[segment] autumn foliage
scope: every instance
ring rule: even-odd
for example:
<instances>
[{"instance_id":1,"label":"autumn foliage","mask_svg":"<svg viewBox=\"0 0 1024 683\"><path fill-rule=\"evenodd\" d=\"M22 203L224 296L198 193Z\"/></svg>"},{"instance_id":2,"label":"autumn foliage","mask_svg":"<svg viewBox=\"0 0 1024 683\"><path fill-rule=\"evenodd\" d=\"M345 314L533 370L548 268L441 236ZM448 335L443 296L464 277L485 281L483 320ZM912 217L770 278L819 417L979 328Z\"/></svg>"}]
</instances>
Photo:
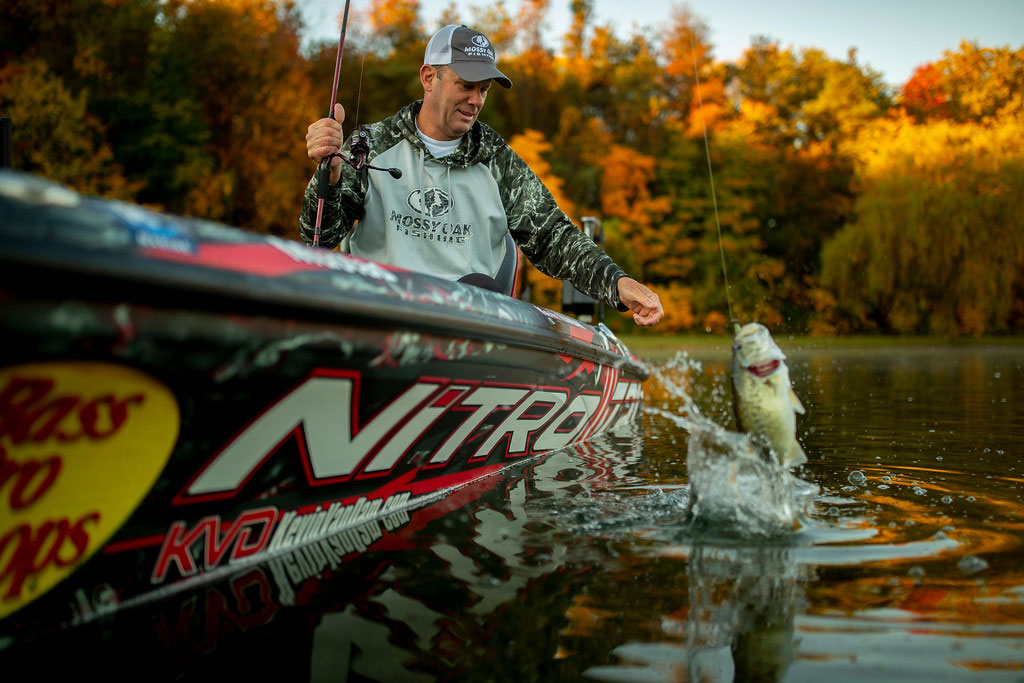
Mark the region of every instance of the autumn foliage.
<instances>
[{"instance_id":1,"label":"autumn foliage","mask_svg":"<svg viewBox=\"0 0 1024 683\"><path fill-rule=\"evenodd\" d=\"M574 0L570 30L557 45L545 44L542 31L550 2L490 3L464 18L451 9L427 22L415 0L371 0L353 3L339 93L351 123L380 120L420 95L417 74L426 38L443 23L468 23L490 35L515 88L493 90L482 115L532 167L571 217L600 216L608 237L607 250L629 273L658 290L667 314L656 332L728 331L730 317L818 335L864 331L973 335L1024 331L1024 68L1024 47L986 47L967 42L920 67L900 89L887 84L852 52L838 60L813 47L795 48L757 37L736 63L716 61L707 26L687 7L667 8L664 23L641 29L595 25L592 0ZM291 0L8 0L0 6L0 115L13 119L15 167L62 181L86 193L124 199L296 239L300 197L313 167L304 152L305 127L328 110L336 43L302 46L303 19ZM533 301L557 308L560 285L529 268L525 280ZM608 323L624 325L625 318L610 314Z\"/></svg>"}]
</instances>

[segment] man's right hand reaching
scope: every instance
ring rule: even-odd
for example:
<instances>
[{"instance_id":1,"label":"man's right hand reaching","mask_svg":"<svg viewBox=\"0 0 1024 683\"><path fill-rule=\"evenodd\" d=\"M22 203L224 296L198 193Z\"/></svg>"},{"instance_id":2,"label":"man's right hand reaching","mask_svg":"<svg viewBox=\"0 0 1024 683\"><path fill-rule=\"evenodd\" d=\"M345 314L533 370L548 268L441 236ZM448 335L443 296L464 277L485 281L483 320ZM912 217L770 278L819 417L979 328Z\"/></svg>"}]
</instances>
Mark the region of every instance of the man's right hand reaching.
<instances>
[{"instance_id":1,"label":"man's right hand reaching","mask_svg":"<svg viewBox=\"0 0 1024 683\"><path fill-rule=\"evenodd\" d=\"M342 127L345 117L345 110L339 102L334 104L334 119L328 118L322 118L311 124L306 135L307 153L309 157L318 164L324 158L332 154L339 153L344 141ZM335 157L330 160L330 183L333 187L340 181L342 158Z\"/></svg>"}]
</instances>

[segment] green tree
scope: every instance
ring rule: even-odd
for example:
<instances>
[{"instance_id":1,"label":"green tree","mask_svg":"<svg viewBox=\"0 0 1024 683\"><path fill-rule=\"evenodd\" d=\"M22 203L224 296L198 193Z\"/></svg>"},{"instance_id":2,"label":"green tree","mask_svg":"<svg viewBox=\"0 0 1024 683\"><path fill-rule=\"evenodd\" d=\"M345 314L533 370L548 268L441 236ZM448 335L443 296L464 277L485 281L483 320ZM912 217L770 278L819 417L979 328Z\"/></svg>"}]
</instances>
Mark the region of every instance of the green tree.
<instances>
[{"instance_id":1,"label":"green tree","mask_svg":"<svg viewBox=\"0 0 1024 683\"><path fill-rule=\"evenodd\" d=\"M88 111L86 94L73 95L59 77L40 60L31 59L22 63L11 63L0 69L0 110L14 122L13 137L13 155L15 169L35 173L66 184L80 192L122 199L129 199L139 187L126 179L109 146L104 139L104 126Z\"/></svg>"}]
</instances>

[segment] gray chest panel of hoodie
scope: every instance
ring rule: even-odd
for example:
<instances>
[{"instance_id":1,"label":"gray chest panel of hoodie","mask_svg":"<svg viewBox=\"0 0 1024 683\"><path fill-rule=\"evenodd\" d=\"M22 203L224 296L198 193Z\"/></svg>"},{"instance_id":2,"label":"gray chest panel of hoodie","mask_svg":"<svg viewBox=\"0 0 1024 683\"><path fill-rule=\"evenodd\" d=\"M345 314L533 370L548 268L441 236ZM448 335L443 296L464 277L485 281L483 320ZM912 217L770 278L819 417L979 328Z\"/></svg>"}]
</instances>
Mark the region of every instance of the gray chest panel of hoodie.
<instances>
[{"instance_id":1,"label":"gray chest panel of hoodie","mask_svg":"<svg viewBox=\"0 0 1024 683\"><path fill-rule=\"evenodd\" d=\"M488 168L483 163L459 168L436 160L427 152L413 147L406 139L377 155L373 165L402 169L402 179L395 179L385 173L371 172L364 202L365 214L351 235L349 247L353 255L455 280L469 273L496 275L505 252L504 237L508 230L508 221L502 206L498 185Z\"/></svg>"}]
</instances>

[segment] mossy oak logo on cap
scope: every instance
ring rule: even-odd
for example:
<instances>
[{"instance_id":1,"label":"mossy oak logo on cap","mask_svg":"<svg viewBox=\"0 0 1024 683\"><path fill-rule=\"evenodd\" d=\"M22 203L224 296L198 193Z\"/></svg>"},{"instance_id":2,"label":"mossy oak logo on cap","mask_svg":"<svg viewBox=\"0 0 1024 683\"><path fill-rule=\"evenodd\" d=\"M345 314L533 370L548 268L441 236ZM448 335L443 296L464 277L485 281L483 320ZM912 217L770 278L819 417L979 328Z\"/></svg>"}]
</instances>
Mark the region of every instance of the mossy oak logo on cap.
<instances>
[{"instance_id":1,"label":"mossy oak logo on cap","mask_svg":"<svg viewBox=\"0 0 1024 683\"><path fill-rule=\"evenodd\" d=\"M412 191L407 198L408 205L416 212L429 217L436 218L449 214L453 206L453 200L449 192L436 188L428 188L424 190L418 189Z\"/></svg>"},{"instance_id":2,"label":"mossy oak logo on cap","mask_svg":"<svg viewBox=\"0 0 1024 683\"><path fill-rule=\"evenodd\" d=\"M477 34L473 36L472 41L477 46L485 48L489 46L489 42L485 36Z\"/></svg>"},{"instance_id":3,"label":"mossy oak logo on cap","mask_svg":"<svg viewBox=\"0 0 1024 683\"><path fill-rule=\"evenodd\" d=\"M173 395L164 385L133 369L105 363L53 362L0 368L0 596L0 619L47 592L102 547L142 501L169 459L179 432L179 410Z\"/></svg>"}]
</instances>

